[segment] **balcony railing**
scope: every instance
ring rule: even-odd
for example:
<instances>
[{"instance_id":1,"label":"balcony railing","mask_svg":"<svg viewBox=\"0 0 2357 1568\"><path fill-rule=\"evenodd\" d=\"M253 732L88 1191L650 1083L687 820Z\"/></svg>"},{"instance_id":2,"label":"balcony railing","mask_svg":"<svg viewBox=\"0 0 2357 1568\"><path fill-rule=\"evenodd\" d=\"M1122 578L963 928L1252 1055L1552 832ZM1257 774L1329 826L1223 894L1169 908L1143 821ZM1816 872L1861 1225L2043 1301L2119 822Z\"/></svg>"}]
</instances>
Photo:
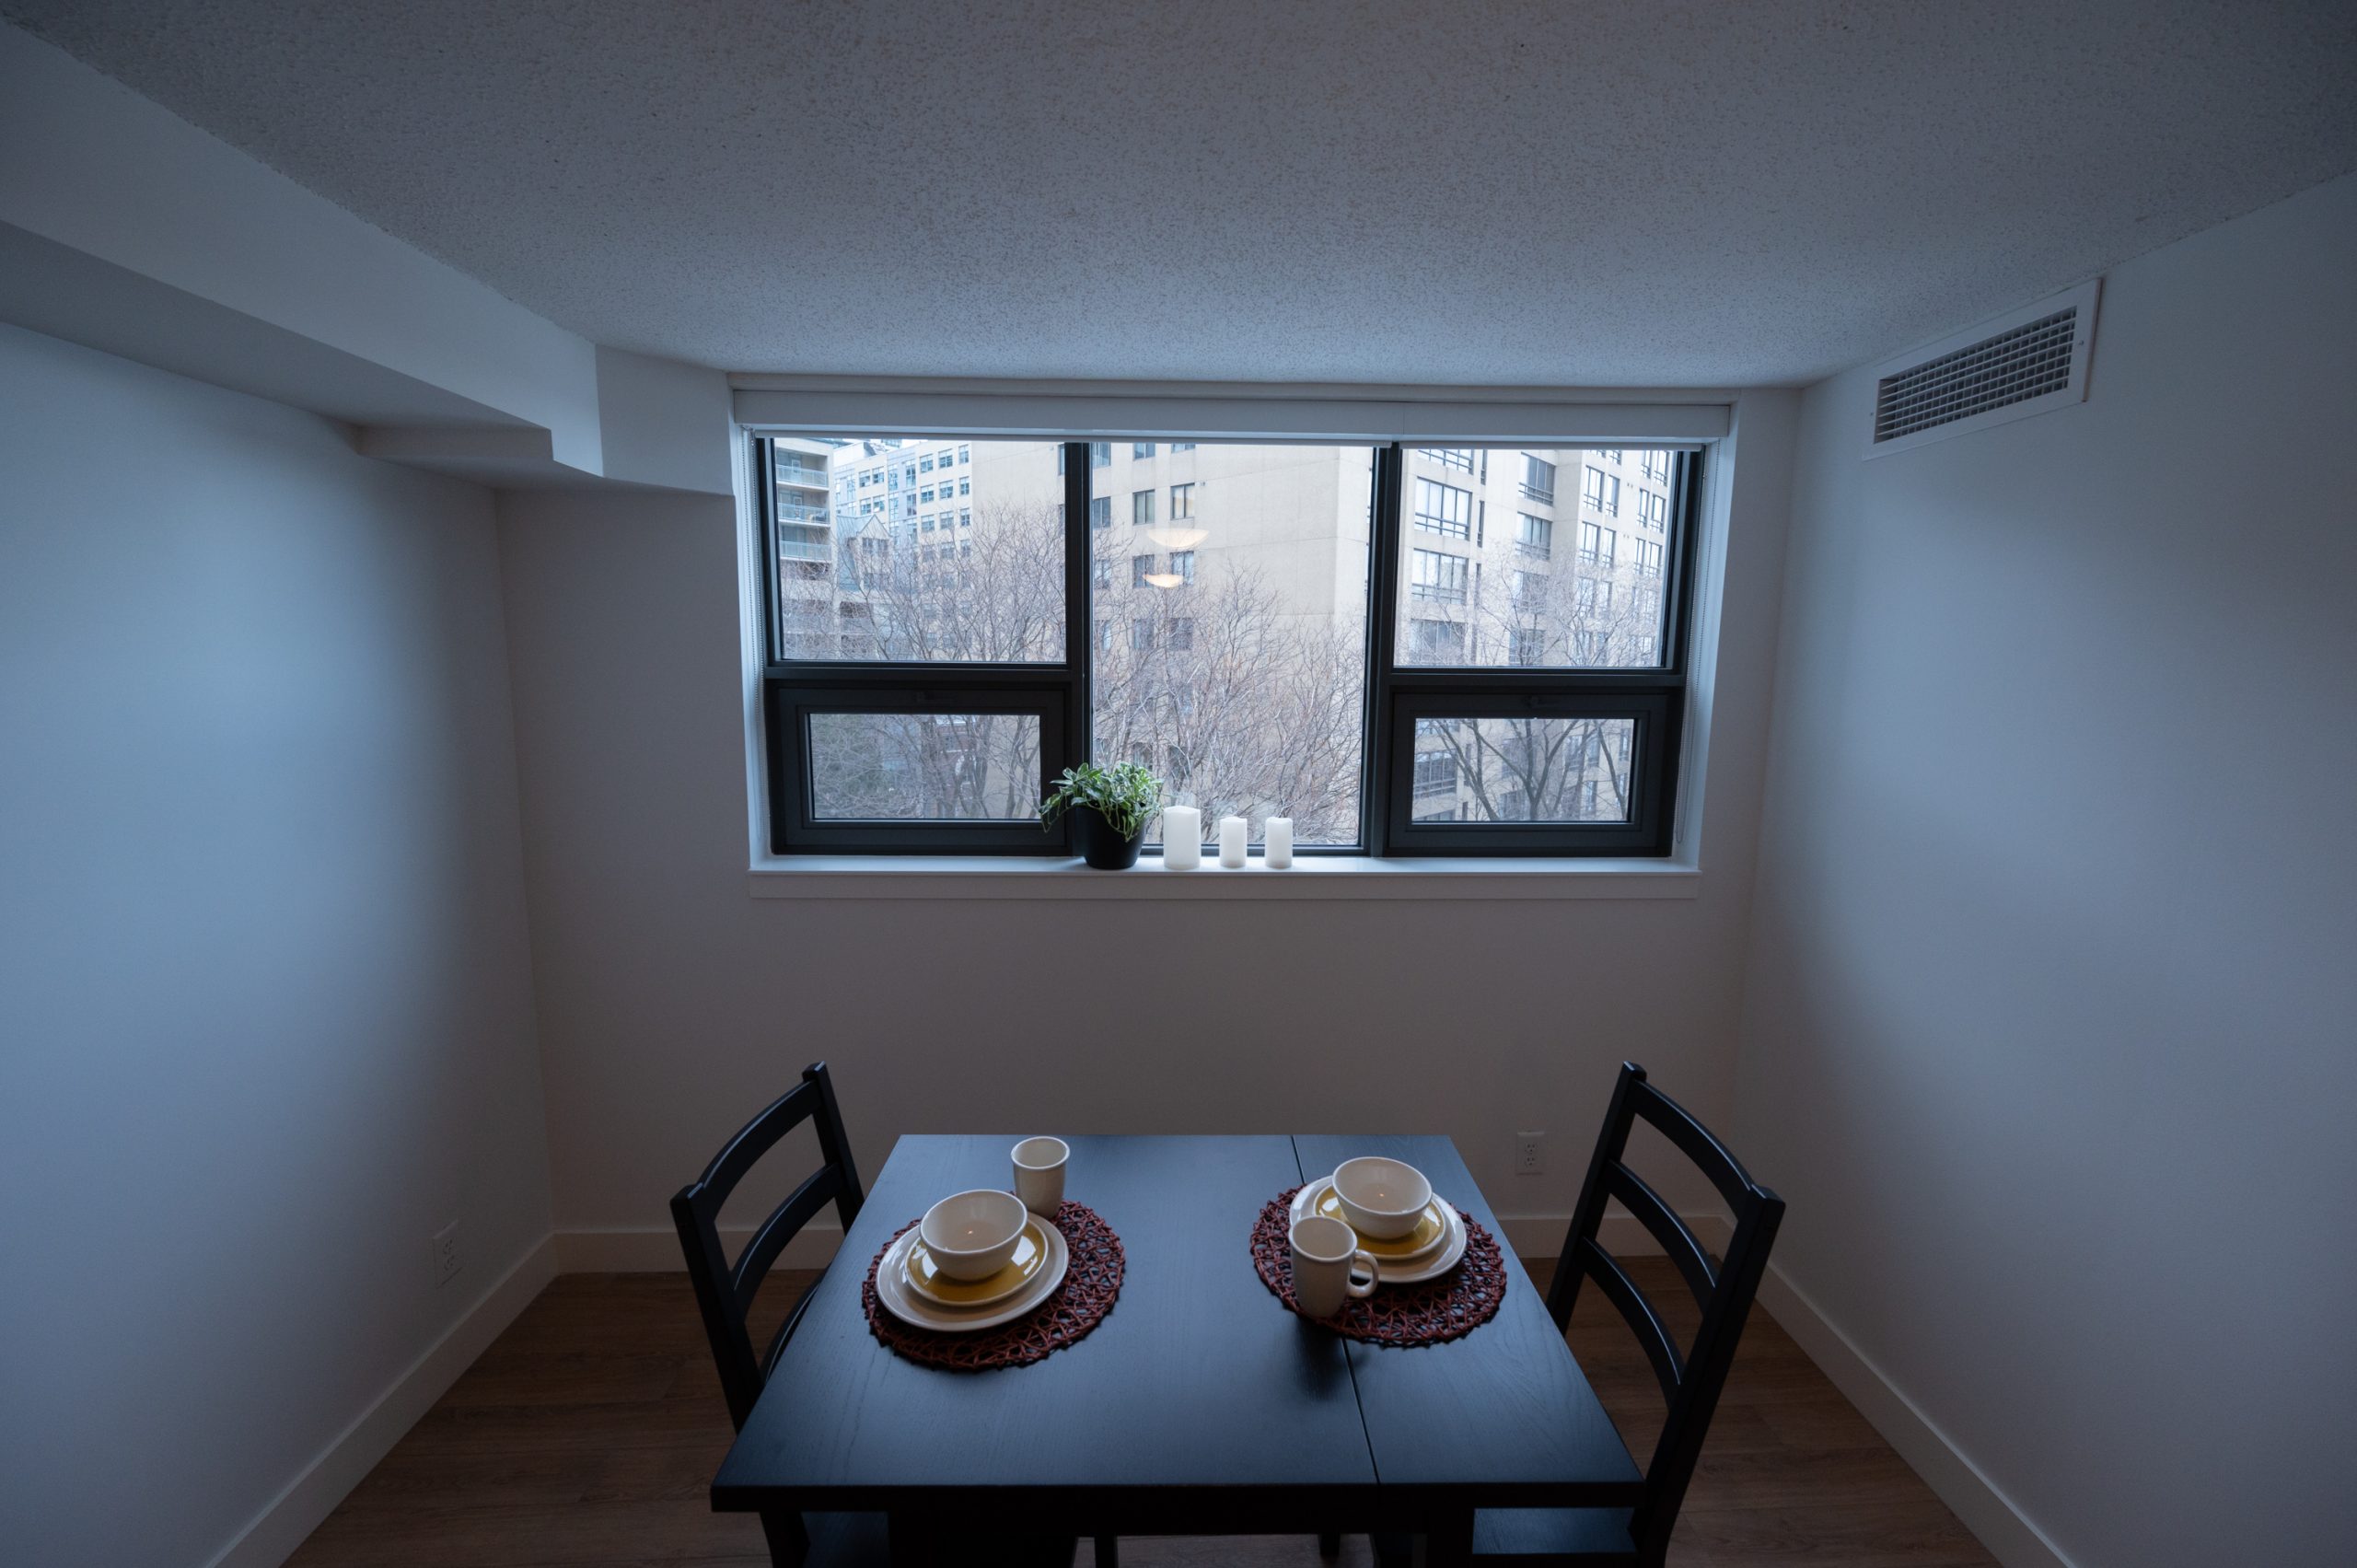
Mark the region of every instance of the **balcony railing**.
<instances>
[{"instance_id":1,"label":"balcony railing","mask_svg":"<svg viewBox=\"0 0 2357 1568\"><path fill-rule=\"evenodd\" d=\"M830 563L833 559L832 530L827 528L782 522L777 529L779 555L783 559Z\"/></svg>"},{"instance_id":2,"label":"balcony railing","mask_svg":"<svg viewBox=\"0 0 2357 1568\"><path fill-rule=\"evenodd\" d=\"M830 489L830 485L825 470L779 462L776 466L776 481L779 484L801 488Z\"/></svg>"}]
</instances>

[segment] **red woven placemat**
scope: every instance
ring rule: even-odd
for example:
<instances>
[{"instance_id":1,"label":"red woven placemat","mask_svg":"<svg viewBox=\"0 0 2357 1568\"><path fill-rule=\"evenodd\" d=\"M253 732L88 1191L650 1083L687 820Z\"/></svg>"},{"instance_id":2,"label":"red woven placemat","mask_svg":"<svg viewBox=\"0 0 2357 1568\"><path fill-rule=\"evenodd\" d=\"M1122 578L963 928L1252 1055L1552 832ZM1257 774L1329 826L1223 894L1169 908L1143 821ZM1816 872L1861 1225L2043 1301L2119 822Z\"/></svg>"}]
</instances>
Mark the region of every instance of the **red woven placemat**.
<instances>
[{"instance_id":1,"label":"red woven placemat","mask_svg":"<svg viewBox=\"0 0 2357 1568\"><path fill-rule=\"evenodd\" d=\"M884 1308L877 1294L877 1271L892 1242L918 1223L915 1219L900 1227L870 1263L863 1284L862 1302L872 1334L888 1347L909 1360L944 1369L971 1372L1035 1363L1086 1336L1114 1307L1125 1273L1125 1253L1120 1238L1094 1210L1068 1200L1062 1204L1053 1222L1064 1237L1070 1258L1064 1281L1033 1310L1001 1327L966 1334L936 1334L907 1325Z\"/></svg>"},{"instance_id":2,"label":"red woven placemat","mask_svg":"<svg viewBox=\"0 0 2357 1568\"><path fill-rule=\"evenodd\" d=\"M1500 1247L1489 1231L1469 1216L1463 1216L1469 1241L1461 1261L1442 1276L1414 1284L1380 1286L1370 1297L1350 1299L1335 1318L1310 1320L1351 1339L1398 1348L1434 1344L1458 1339L1496 1315L1506 1289L1507 1274ZM1290 1204L1300 1187L1284 1191L1264 1207L1251 1233L1250 1245L1255 1268L1264 1284L1291 1310L1299 1311L1291 1283Z\"/></svg>"}]
</instances>

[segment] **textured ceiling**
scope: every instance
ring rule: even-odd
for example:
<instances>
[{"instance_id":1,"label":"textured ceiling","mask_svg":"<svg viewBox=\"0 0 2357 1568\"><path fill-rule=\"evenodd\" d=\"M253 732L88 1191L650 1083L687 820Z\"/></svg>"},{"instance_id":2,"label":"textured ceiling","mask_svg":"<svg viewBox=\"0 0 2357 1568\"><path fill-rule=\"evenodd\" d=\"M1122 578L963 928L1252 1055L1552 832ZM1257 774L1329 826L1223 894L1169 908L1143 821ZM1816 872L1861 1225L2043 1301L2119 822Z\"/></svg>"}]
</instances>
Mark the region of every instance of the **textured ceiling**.
<instances>
[{"instance_id":1,"label":"textured ceiling","mask_svg":"<svg viewBox=\"0 0 2357 1568\"><path fill-rule=\"evenodd\" d=\"M1793 384L1935 336L2357 167L2357 6L2347 0L1921 0L1889 4L1720 3L1045 4L1016 0L885 4L235 0L0 0L1 13L312 189L596 342L735 369L926 375L1638 385Z\"/></svg>"}]
</instances>

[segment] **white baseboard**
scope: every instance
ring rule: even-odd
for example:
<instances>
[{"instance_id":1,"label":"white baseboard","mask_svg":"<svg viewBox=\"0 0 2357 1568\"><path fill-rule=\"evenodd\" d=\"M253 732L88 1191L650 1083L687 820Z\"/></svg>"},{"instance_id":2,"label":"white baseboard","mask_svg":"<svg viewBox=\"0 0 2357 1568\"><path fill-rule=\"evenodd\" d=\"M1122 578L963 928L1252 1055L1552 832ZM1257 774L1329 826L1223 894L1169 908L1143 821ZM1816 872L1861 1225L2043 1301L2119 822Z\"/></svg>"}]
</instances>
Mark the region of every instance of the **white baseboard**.
<instances>
[{"instance_id":1,"label":"white baseboard","mask_svg":"<svg viewBox=\"0 0 2357 1568\"><path fill-rule=\"evenodd\" d=\"M1560 1255L1570 1223L1570 1214L1498 1215L1507 1243L1520 1259L1552 1261ZM1610 1206L1598 1229L1598 1240L1606 1250L1617 1256L1659 1256L1663 1250L1642 1223L1616 1203ZM1706 1213L1681 1215L1704 1247L1715 1255L1722 1252L1732 1231L1731 1221L1723 1214Z\"/></svg>"},{"instance_id":2,"label":"white baseboard","mask_svg":"<svg viewBox=\"0 0 2357 1568\"><path fill-rule=\"evenodd\" d=\"M686 1272L679 1235L668 1226L560 1230L553 1237L558 1273ZM787 1243L775 1266L789 1269L824 1269L839 1247L843 1234L830 1213L823 1219L815 1219ZM753 1233L750 1225L722 1226L721 1237L732 1258Z\"/></svg>"},{"instance_id":3,"label":"white baseboard","mask_svg":"<svg viewBox=\"0 0 2357 1568\"><path fill-rule=\"evenodd\" d=\"M667 1227L556 1231L521 1260L214 1558L208 1568L277 1568L558 1273L674 1272L684 1269L676 1234ZM1761 1286L1760 1305L2006 1568L2076 1568L2067 1557L1772 1264ZM1523 1259L1551 1260L1559 1252L1570 1218L1563 1214L1499 1215L1504 1239ZM823 1268L840 1246L842 1231L816 1221L787 1245L779 1267ZM1599 1237L1614 1254L1646 1256L1661 1250L1640 1222L1621 1211L1605 1219ZM1724 1215L1704 1214L1686 1217L1707 1249L1723 1249L1732 1227ZM749 1236L751 1227L737 1226L722 1233L732 1250Z\"/></svg>"},{"instance_id":4,"label":"white baseboard","mask_svg":"<svg viewBox=\"0 0 2357 1568\"><path fill-rule=\"evenodd\" d=\"M558 1273L683 1272L685 1267L676 1232L667 1227L613 1227L559 1231L553 1236ZM1559 1253L1569 1222L1568 1214L1499 1215L1505 1240L1520 1258L1550 1260ZM842 1233L830 1217L814 1221L788 1243L776 1266L792 1269L824 1269L840 1246ZM1608 1250L1626 1255L1657 1255L1661 1250L1641 1223L1617 1208L1606 1217L1599 1233ZM1724 1248L1730 1224L1722 1214L1687 1216L1706 1249ZM732 1255L751 1235L751 1225L723 1226L721 1237Z\"/></svg>"},{"instance_id":5,"label":"white baseboard","mask_svg":"<svg viewBox=\"0 0 2357 1568\"><path fill-rule=\"evenodd\" d=\"M1852 1343L1773 1262L1762 1282L1759 1302L1829 1378L2005 1568L2075 1568L2074 1564L1979 1468Z\"/></svg>"},{"instance_id":6,"label":"white baseboard","mask_svg":"<svg viewBox=\"0 0 2357 1568\"><path fill-rule=\"evenodd\" d=\"M494 1283L433 1344L213 1558L208 1568L278 1568L559 1272L554 1237L545 1238Z\"/></svg>"}]
</instances>

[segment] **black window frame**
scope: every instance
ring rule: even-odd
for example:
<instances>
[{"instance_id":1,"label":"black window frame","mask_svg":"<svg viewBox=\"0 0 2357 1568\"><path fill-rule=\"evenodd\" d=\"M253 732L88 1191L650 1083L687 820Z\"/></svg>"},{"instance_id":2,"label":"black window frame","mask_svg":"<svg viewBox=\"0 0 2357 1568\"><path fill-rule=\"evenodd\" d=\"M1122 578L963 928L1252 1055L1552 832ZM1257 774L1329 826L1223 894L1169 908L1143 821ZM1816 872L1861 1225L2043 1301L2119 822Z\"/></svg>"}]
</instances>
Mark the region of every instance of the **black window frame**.
<instances>
[{"instance_id":1,"label":"black window frame","mask_svg":"<svg viewBox=\"0 0 2357 1568\"><path fill-rule=\"evenodd\" d=\"M1297 854L1410 857L1661 858L1674 853L1679 824L1679 777L1692 656L1693 583L1703 454L1670 448L1670 524L1660 574L1651 579L1662 594L1661 663L1638 668L1401 664L1399 656L1411 533L1403 443L1366 443L1374 457L1359 842L1295 847ZM1073 856L1068 824L1045 832L1032 820L964 821L854 820L812 817L806 725L810 713L1031 712L1040 718L1040 787L1092 752L1088 680L1098 624L1092 591L1092 442L1061 442L1066 627L1061 658L1034 664L788 659L780 657L775 482L771 433L750 432L746 446L763 552L761 712L770 848L773 854ZM1414 724L1421 717L1634 718L1627 823L1413 822ZM1527 451L1528 442L1492 447Z\"/></svg>"}]
</instances>

